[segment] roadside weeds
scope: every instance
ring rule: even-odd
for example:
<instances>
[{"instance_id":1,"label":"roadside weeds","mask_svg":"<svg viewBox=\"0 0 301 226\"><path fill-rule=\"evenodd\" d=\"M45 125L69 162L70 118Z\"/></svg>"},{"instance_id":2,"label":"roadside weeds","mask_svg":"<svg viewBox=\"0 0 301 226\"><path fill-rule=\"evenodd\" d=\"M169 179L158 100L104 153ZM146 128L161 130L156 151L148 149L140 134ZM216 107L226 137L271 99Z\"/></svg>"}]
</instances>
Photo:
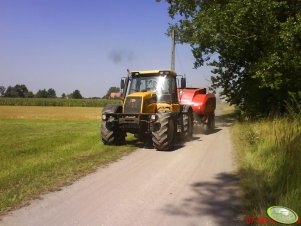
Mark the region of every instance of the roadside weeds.
<instances>
[{"instance_id":1,"label":"roadside weeds","mask_svg":"<svg viewBox=\"0 0 301 226\"><path fill-rule=\"evenodd\" d=\"M267 119L254 122L236 122L232 129L232 137L235 149L235 157L238 165L238 169L240 177L240 185L244 194L244 203L247 211L246 216L258 218L267 216L266 211L268 207L278 205L289 207L297 212L300 217L301 213L300 205L301 200L301 123L299 119L285 118L277 118L273 119ZM259 221L251 225L263 225Z\"/></svg>"}]
</instances>

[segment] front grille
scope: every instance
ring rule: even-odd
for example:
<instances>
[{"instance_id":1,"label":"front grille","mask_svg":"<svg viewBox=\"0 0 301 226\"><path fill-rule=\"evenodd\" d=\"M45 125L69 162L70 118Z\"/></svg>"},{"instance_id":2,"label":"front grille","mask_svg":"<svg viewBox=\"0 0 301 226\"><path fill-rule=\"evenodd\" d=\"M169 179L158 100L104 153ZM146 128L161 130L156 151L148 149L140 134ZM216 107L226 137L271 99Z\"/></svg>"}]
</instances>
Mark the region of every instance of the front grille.
<instances>
[{"instance_id":1,"label":"front grille","mask_svg":"<svg viewBox=\"0 0 301 226\"><path fill-rule=\"evenodd\" d=\"M141 109L142 99L141 97L127 97L125 101L124 108L124 113L131 114L140 113Z\"/></svg>"}]
</instances>

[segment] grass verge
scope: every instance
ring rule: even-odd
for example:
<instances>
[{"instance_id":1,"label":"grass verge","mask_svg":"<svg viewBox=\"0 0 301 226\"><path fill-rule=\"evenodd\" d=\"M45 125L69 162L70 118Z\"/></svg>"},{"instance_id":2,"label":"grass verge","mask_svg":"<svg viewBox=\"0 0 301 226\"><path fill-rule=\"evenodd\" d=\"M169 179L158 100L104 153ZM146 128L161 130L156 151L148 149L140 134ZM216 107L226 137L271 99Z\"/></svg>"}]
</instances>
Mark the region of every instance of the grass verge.
<instances>
[{"instance_id":1,"label":"grass verge","mask_svg":"<svg viewBox=\"0 0 301 226\"><path fill-rule=\"evenodd\" d=\"M54 115L49 119L31 119L31 117L23 119L15 118L0 118L0 215L21 205L45 192L55 190L59 187L67 184L90 172L94 171L98 167L118 159L134 150L134 146L129 145L125 146L106 146L101 143L99 139L99 121L85 118L84 114L80 120L66 120L62 119L54 120ZM21 114L20 110L17 106L15 109ZM26 107L30 110L35 111L32 107Z\"/></svg>"},{"instance_id":2,"label":"grass verge","mask_svg":"<svg viewBox=\"0 0 301 226\"><path fill-rule=\"evenodd\" d=\"M241 186L245 196L244 202L246 206L247 211L246 215L257 218L267 216L266 211L268 207L276 205L286 206L294 210L301 216L301 123L298 119L281 118L276 119L266 120L250 123L251 122L236 123L233 128L232 132L241 179ZM255 221L253 225L257 225Z\"/></svg>"}]
</instances>

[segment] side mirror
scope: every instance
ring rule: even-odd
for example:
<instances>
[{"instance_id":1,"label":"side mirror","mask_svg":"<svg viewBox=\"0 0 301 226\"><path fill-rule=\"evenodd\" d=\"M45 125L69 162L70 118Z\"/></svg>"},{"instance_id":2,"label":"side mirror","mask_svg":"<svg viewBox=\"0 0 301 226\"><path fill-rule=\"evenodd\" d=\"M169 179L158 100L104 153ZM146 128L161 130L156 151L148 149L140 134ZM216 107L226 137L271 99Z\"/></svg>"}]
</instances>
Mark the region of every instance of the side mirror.
<instances>
[{"instance_id":1,"label":"side mirror","mask_svg":"<svg viewBox=\"0 0 301 226\"><path fill-rule=\"evenodd\" d=\"M184 88L186 88L186 79L187 78L183 77L181 79L181 86L182 90Z\"/></svg>"},{"instance_id":2,"label":"side mirror","mask_svg":"<svg viewBox=\"0 0 301 226\"><path fill-rule=\"evenodd\" d=\"M123 90L125 86L125 82L124 79L121 79L120 87L122 91Z\"/></svg>"}]
</instances>

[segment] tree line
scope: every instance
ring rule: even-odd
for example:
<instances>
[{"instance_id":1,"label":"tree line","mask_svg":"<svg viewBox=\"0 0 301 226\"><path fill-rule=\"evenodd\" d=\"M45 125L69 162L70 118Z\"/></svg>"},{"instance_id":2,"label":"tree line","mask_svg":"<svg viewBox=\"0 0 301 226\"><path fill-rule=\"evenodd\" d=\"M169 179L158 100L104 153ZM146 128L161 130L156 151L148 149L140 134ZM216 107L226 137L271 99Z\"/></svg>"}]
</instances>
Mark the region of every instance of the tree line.
<instances>
[{"instance_id":1,"label":"tree line","mask_svg":"<svg viewBox=\"0 0 301 226\"><path fill-rule=\"evenodd\" d=\"M44 89L42 89L38 90L35 94L31 91L29 91L25 84L18 84L14 86L8 86L7 88L3 86L0 86L0 96L2 97L21 98L58 98L56 92L53 88L49 88L48 90ZM76 89L72 93L68 94L63 93L60 98L80 99L84 98L83 97L80 92L80 91Z\"/></svg>"},{"instance_id":2,"label":"tree line","mask_svg":"<svg viewBox=\"0 0 301 226\"><path fill-rule=\"evenodd\" d=\"M206 65L213 66L212 89L223 88L221 94L228 102L237 106L243 114L250 117L265 116L273 113L280 114L288 112L288 101L295 110L300 109L301 101L301 1L297 0L242 0L238 1L220 0L193 1L188 0L165 0L169 5L169 16L177 21L169 27L167 34L172 30L176 30L176 40L180 43L190 44L195 60L194 67L197 68Z\"/></svg>"}]
</instances>

